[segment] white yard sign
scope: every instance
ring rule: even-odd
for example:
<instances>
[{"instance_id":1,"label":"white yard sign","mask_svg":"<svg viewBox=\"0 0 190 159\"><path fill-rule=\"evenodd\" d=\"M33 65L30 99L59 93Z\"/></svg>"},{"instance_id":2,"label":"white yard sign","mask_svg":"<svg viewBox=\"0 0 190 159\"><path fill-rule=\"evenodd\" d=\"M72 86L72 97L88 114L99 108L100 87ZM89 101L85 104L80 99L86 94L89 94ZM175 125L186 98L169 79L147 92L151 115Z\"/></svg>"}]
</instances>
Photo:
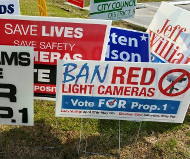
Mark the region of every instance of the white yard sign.
<instances>
[{"instance_id":1,"label":"white yard sign","mask_svg":"<svg viewBox=\"0 0 190 159\"><path fill-rule=\"evenodd\" d=\"M115 20L119 20L134 17L136 8L137 0L119 0L121 1L115 0L91 0L90 3L90 18L95 19L100 19Z\"/></svg>"},{"instance_id":2,"label":"white yard sign","mask_svg":"<svg viewBox=\"0 0 190 159\"><path fill-rule=\"evenodd\" d=\"M190 12L181 8L175 6L168 3L162 2L162 3L151 23L147 31L148 32L150 33L150 44L152 55L152 62L161 63L167 63L186 64L190 64L190 20L189 22L190 16Z\"/></svg>"},{"instance_id":3,"label":"white yard sign","mask_svg":"<svg viewBox=\"0 0 190 159\"><path fill-rule=\"evenodd\" d=\"M7 125L24 125L31 126L34 124L33 117L33 81L34 77L33 72L33 48L31 47L11 46L4 46L0 45L0 125L4 124Z\"/></svg>"},{"instance_id":4,"label":"white yard sign","mask_svg":"<svg viewBox=\"0 0 190 159\"><path fill-rule=\"evenodd\" d=\"M0 0L0 14L15 15L20 15L20 13L19 0Z\"/></svg>"},{"instance_id":5,"label":"white yard sign","mask_svg":"<svg viewBox=\"0 0 190 159\"><path fill-rule=\"evenodd\" d=\"M124 62L82 61L62 61L58 60L58 66L56 104L56 116L61 117L69 117L92 118L107 119L130 120L146 121L169 122L183 123L184 118L189 104L190 86L190 67L187 65L163 64Z\"/></svg>"}]
</instances>

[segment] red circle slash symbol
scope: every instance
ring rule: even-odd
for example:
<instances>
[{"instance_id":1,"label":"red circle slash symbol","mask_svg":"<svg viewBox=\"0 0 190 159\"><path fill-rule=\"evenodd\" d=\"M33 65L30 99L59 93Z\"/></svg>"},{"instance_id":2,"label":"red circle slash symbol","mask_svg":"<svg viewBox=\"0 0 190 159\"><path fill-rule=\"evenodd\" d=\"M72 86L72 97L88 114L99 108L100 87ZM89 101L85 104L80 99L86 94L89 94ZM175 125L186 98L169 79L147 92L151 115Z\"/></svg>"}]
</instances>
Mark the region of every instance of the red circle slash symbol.
<instances>
[{"instance_id":1,"label":"red circle slash symbol","mask_svg":"<svg viewBox=\"0 0 190 159\"><path fill-rule=\"evenodd\" d=\"M181 69L175 69L171 70L162 75L162 76L159 81L158 86L161 93L167 96L178 96L186 92L190 87L190 73L188 71ZM187 86L182 90L176 93L173 93L173 90L177 90L177 91L180 89L176 88L175 89L175 85L178 83L181 83L187 80L188 80L187 82ZM163 88L164 79L166 78L170 83L172 84L170 84L165 88ZM171 74L173 73L180 73L182 74L178 77L175 76ZM187 78L184 77L188 76L187 77Z\"/></svg>"}]
</instances>

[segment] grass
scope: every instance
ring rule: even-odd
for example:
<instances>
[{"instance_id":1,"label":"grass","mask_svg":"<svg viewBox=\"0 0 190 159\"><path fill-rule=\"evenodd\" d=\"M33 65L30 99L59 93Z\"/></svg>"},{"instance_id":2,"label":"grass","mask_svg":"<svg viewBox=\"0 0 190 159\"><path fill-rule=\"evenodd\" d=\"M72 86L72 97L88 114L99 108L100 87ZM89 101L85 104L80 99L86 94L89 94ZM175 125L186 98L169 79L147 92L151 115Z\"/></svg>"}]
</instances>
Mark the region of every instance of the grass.
<instances>
[{"instance_id":1,"label":"grass","mask_svg":"<svg viewBox=\"0 0 190 159\"><path fill-rule=\"evenodd\" d=\"M34 127L14 126L1 126L1 135L3 150L6 153L0 158L15 159L15 158L22 159L30 158L49 159L55 158L58 159L71 159L75 158L86 159L84 158L94 159L99 158L112 159L117 158L113 156L93 155L86 155L82 153L78 156L78 147L80 136L80 126L81 120L77 118L55 118L55 102L35 100L34 105L34 115L35 125ZM139 122L121 121L121 151L120 158L133 158L138 159L142 158L153 159L157 158L159 159L190 158L190 112L189 110L183 124L182 124L147 122ZM85 151L86 138L87 140L87 151L115 154L116 156L118 149L118 121L114 120L104 120L82 119L82 130L81 149ZM47 0L48 16L67 17L71 17L88 18L90 12L63 4L63 0ZM36 0L20 0L21 8L21 13L24 15L32 15L39 16ZM132 29L145 31L145 28L138 27L122 21L116 21L112 25ZM140 123L142 126L138 140L137 135ZM59 123L58 130L56 123ZM51 148L55 146L55 150ZM137 2L144 2L143 0ZM87 4L89 1L86 1L86 6ZM0 152L2 147L0 146Z\"/></svg>"}]
</instances>

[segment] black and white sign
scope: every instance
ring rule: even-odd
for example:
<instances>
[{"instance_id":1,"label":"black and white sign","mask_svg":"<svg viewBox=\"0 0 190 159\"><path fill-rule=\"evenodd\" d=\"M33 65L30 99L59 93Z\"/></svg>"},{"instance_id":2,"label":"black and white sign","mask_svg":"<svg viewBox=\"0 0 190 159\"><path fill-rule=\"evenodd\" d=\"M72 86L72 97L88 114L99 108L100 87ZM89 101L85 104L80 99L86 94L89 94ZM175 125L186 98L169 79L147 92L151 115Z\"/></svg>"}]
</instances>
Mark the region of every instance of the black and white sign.
<instances>
[{"instance_id":1,"label":"black and white sign","mask_svg":"<svg viewBox=\"0 0 190 159\"><path fill-rule=\"evenodd\" d=\"M33 65L33 48L31 47L11 46L4 46L0 45L0 125L4 124L7 125L26 125L31 126L34 124L33 117L33 80L34 82Z\"/></svg>"},{"instance_id":2,"label":"black and white sign","mask_svg":"<svg viewBox=\"0 0 190 159\"><path fill-rule=\"evenodd\" d=\"M20 15L20 13L19 0L0 0L0 14L15 15Z\"/></svg>"}]
</instances>

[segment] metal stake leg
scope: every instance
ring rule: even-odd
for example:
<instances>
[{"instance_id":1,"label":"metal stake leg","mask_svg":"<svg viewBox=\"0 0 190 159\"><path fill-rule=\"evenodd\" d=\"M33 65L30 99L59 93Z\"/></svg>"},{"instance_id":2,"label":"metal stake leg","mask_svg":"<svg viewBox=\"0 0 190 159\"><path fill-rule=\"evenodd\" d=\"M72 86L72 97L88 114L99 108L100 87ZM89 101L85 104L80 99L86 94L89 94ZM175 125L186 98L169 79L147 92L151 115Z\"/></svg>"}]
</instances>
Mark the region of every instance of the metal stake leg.
<instances>
[{"instance_id":1,"label":"metal stake leg","mask_svg":"<svg viewBox=\"0 0 190 159\"><path fill-rule=\"evenodd\" d=\"M142 122L141 120L137 134L137 136L135 140L134 145L132 151L132 159L134 159L134 150L136 146L138 138L139 138L141 128L142 124Z\"/></svg>"},{"instance_id":2,"label":"metal stake leg","mask_svg":"<svg viewBox=\"0 0 190 159\"><path fill-rule=\"evenodd\" d=\"M119 138L118 136L119 140L119 150L118 155L120 158L120 154L121 142L121 131L120 127L121 129L120 123L120 119L119 121Z\"/></svg>"},{"instance_id":3,"label":"metal stake leg","mask_svg":"<svg viewBox=\"0 0 190 159\"><path fill-rule=\"evenodd\" d=\"M57 145L56 143L56 139L54 142L54 146L42 146L42 149L55 149ZM56 131L55 138L57 138L58 130L59 122L58 121L58 117L56 120Z\"/></svg>"},{"instance_id":4,"label":"metal stake leg","mask_svg":"<svg viewBox=\"0 0 190 159\"><path fill-rule=\"evenodd\" d=\"M58 117L56 120L56 132L55 137L57 140L58 131L59 121ZM55 149L57 145L56 142L56 141L55 139L54 145Z\"/></svg>"},{"instance_id":5,"label":"metal stake leg","mask_svg":"<svg viewBox=\"0 0 190 159\"><path fill-rule=\"evenodd\" d=\"M80 120L80 137L78 149L78 154L80 154L80 150L82 137L82 117Z\"/></svg>"},{"instance_id":6,"label":"metal stake leg","mask_svg":"<svg viewBox=\"0 0 190 159\"><path fill-rule=\"evenodd\" d=\"M85 153L87 152L86 149L87 151L87 146L88 142L87 141L88 133L89 121L91 119L88 119L87 127L85 140L86 140L85 149Z\"/></svg>"}]
</instances>

